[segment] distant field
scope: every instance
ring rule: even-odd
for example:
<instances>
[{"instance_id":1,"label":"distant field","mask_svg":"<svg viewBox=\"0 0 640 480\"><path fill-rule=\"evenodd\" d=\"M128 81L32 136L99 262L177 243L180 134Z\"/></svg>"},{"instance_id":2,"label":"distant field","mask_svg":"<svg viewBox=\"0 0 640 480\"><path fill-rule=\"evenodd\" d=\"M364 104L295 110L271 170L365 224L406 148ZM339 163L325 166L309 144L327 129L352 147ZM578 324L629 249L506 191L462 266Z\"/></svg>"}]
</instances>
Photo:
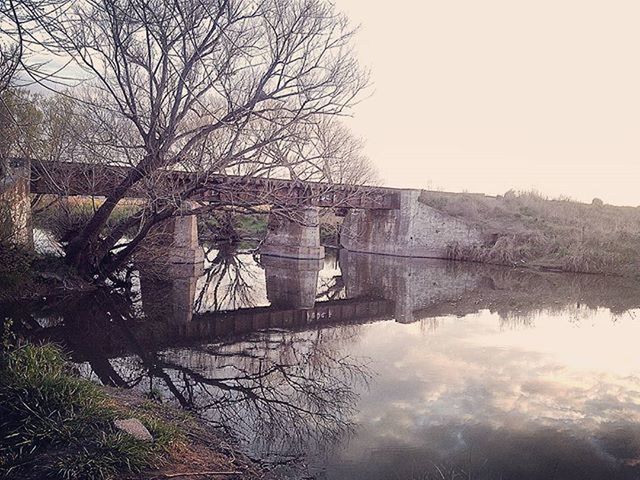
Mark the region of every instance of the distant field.
<instances>
[{"instance_id":1,"label":"distant field","mask_svg":"<svg viewBox=\"0 0 640 480\"><path fill-rule=\"evenodd\" d=\"M605 205L596 198L591 205L568 200L550 200L534 192L509 192L503 196L491 197L475 194L455 194L427 191L422 191L420 198L421 202L483 229L486 233L494 234L494 241L485 247L463 248L456 245L450 245L450 256L455 259L478 261L498 264L539 266L574 272L617 274L628 276L640 276L640 208Z\"/></svg>"}]
</instances>

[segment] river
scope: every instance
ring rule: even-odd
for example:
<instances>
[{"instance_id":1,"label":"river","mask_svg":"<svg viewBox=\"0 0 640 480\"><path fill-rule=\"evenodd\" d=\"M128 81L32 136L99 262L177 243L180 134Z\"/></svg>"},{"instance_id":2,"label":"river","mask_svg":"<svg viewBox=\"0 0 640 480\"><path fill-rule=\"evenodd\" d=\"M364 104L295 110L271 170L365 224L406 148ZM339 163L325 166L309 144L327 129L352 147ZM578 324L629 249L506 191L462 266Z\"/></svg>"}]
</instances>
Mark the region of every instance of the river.
<instances>
[{"instance_id":1,"label":"river","mask_svg":"<svg viewBox=\"0 0 640 480\"><path fill-rule=\"evenodd\" d=\"M274 474L287 478L356 479L640 479L640 282L621 278L539 272L435 260L419 260L330 251L323 262L286 260L208 248L205 275L199 278L170 278L163 269L133 273L133 289L63 296L7 307L5 314L29 336L62 342L84 375L99 382L136 389L146 396L186 407L233 433L249 456L274 464Z\"/></svg>"}]
</instances>

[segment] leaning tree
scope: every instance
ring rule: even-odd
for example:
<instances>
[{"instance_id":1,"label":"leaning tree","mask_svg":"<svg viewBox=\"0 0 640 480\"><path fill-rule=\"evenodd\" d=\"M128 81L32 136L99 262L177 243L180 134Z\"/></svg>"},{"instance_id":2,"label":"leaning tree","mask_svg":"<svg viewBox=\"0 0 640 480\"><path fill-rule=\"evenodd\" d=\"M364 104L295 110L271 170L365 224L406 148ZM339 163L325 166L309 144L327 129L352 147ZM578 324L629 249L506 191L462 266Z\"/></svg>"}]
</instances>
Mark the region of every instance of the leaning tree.
<instances>
[{"instance_id":1,"label":"leaning tree","mask_svg":"<svg viewBox=\"0 0 640 480\"><path fill-rule=\"evenodd\" d=\"M74 62L75 67L66 71L82 81L82 87L64 93L73 96L93 127L92 140L97 147L91 161L131 167L115 183L108 196L66 246L66 260L84 275L108 274L118 268L137 248L155 224L181 212L183 203L197 193L210 174L227 172L248 175L285 175L295 178L296 172L317 169L316 179L327 173L327 163L314 162L317 151L299 147L310 143L330 118L346 114L367 84L367 75L359 67L350 46L354 31L345 16L337 12L327 0L83 0L64 10L47 28L47 37L42 43L50 53ZM115 208L129 195L132 188L148 192L142 210L108 231L106 225ZM155 182L166 170L194 171L198 180L162 193Z\"/></svg>"}]
</instances>

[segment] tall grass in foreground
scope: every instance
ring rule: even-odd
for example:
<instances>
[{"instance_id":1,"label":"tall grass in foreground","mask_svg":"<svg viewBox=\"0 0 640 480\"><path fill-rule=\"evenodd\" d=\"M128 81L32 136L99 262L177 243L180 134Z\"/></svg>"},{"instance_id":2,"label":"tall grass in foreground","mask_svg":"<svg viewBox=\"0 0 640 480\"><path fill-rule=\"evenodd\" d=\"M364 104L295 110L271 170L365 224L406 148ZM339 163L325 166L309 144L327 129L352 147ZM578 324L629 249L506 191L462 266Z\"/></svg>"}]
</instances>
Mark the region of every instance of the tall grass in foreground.
<instances>
[{"instance_id":1,"label":"tall grass in foreground","mask_svg":"<svg viewBox=\"0 0 640 480\"><path fill-rule=\"evenodd\" d=\"M472 224L493 235L493 240L480 247L467 248L454 244L450 245L451 258L509 265L528 265L553 267L564 271L613 274L636 276L640 275L640 208L605 205L597 199L590 205L566 199L550 200L534 192L509 192L503 196L494 197L472 194L453 194L423 191L420 197L421 202Z\"/></svg>"},{"instance_id":2,"label":"tall grass in foreground","mask_svg":"<svg viewBox=\"0 0 640 480\"><path fill-rule=\"evenodd\" d=\"M134 411L119 405L107 396L99 386L75 376L68 370L68 364L60 349L53 345L33 345L5 341L0 356L0 477L7 478L108 479L121 478L122 474L136 472L161 463L166 450L178 432L148 412ZM113 420L132 416L139 418L154 436L154 442L143 442L115 429Z\"/></svg>"}]
</instances>

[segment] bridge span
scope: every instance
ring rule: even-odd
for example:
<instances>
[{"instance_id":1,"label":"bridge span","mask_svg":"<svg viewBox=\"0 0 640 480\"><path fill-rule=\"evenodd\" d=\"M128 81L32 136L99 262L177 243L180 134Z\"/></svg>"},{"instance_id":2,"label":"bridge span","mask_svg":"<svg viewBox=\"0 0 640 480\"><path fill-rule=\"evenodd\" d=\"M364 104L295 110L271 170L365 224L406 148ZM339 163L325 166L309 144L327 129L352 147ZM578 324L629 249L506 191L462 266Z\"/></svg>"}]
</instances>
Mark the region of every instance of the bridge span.
<instances>
[{"instance_id":1,"label":"bridge span","mask_svg":"<svg viewBox=\"0 0 640 480\"><path fill-rule=\"evenodd\" d=\"M214 206L233 206L262 207L269 216L268 232L260 250L263 255L302 259L317 259L325 257L319 234L319 213L321 208L329 208L345 216L340 235L340 246L352 251L383 254L403 257L446 258L452 248L480 246L491 240L492 235L421 202L419 190L323 183L248 176L213 174L206 175L173 170L162 170L151 174L131 187L128 195L141 201L150 201L160 198L172 198L178 191L191 190L189 200L183 202L183 215L169 219L158 225L154 255L179 268L196 269L202 264L202 253L198 242L196 216L187 214L194 202L204 202ZM131 167L67 162L47 162L24 159L10 159L8 172L0 172L0 202L8 203L9 219L22 242L27 244L32 237L29 204L29 194L42 194L62 196L107 196L131 171Z\"/></svg>"},{"instance_id":2,"label":"bridge span","mask_svg":"<svg viewBox=\"0 0 640 480\"><path fill-rule=\"evenodd\" d=\"M188 189L195 190L190 199L224 205L246 205L250 206L271 205L293 207L315 207L341 209L366 209L392 210L400 208L400 190L382 187L308 181L299 181L248 175L202 174L176 170L161 170L139 182L130 189L127 197L140 199L161 198ZM33 161L31 165L30 187L32 193L68 196L108 196L133 168L124 166L67 162Z\"/></svg>"}]
</instances>

